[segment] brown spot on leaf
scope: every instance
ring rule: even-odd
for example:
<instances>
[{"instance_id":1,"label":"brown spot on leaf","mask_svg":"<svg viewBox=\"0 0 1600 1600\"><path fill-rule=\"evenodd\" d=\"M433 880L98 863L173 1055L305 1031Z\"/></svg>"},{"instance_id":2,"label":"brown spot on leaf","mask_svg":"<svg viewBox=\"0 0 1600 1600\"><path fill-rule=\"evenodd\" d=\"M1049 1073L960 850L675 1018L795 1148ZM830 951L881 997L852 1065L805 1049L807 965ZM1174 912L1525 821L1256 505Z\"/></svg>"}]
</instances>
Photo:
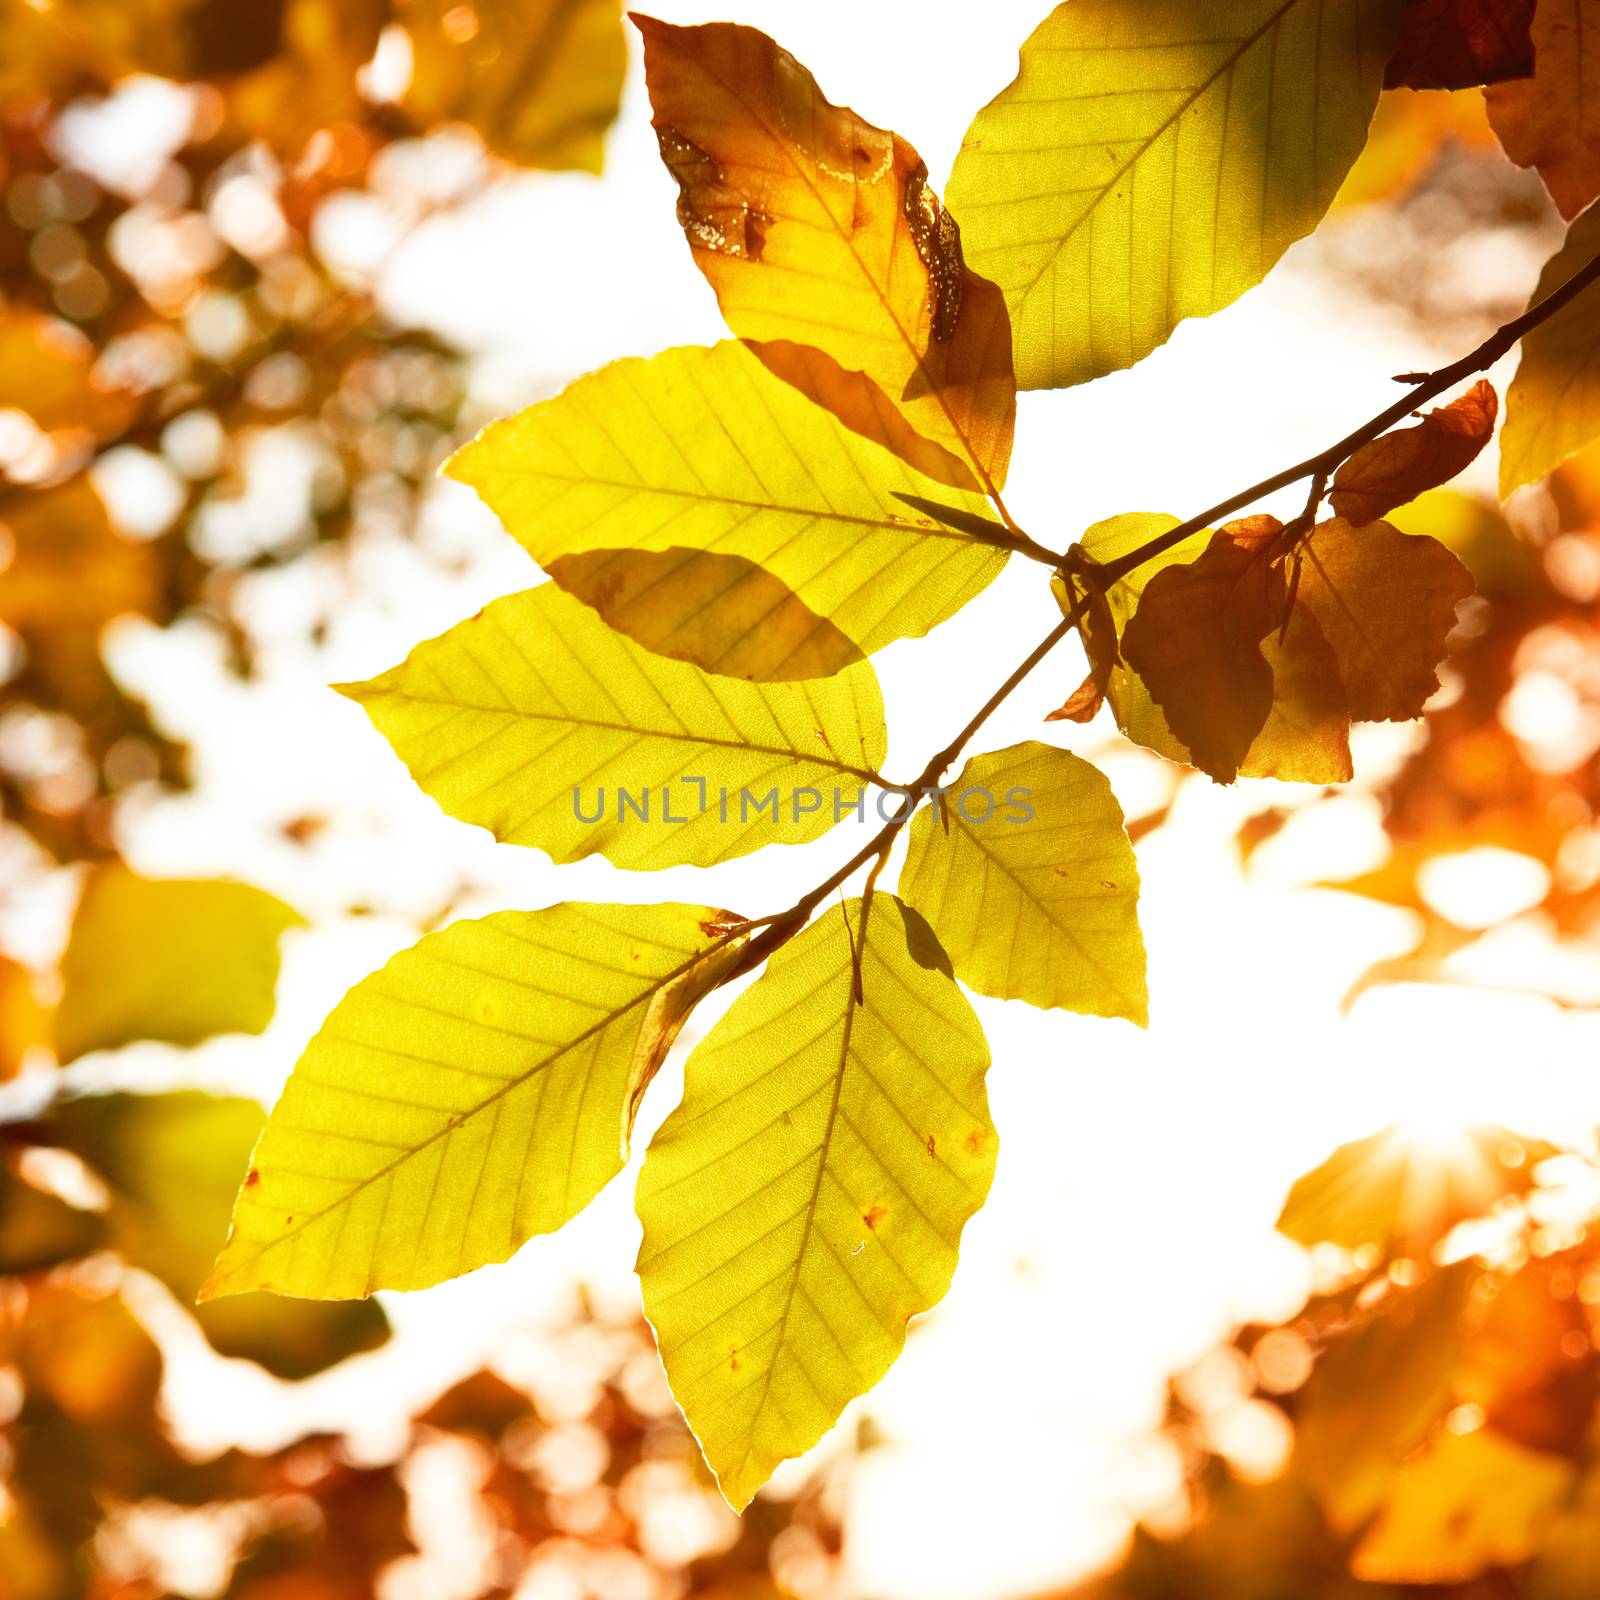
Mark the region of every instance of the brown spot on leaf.
<instances>
[{"instance_id":1,"label":"brown spot on leaf","mask_svg":"<svg viewBox=\"0 0 1600 1600\"><path fill-rule=\"evenodd\" d=\"M929 276L930 323L933 340L945 344L953 337L961 310L965 270L959 227L954 218L944 209L928 184L926 163L919 161L907 176L903 207L917 252Z\"/></svg>"},{"instance_id":2,"label":"brown spot on leaf","mask_svg":"<svg viewBox=\"0 0 1600 1600\"><path fill-rule=\"evenodd\" d=\"M937 1154L936 1138L931 1132L927 1138L927 1148L930 1158L936 1158Z\"/></svg>"},{"instance_id":3,"label":"brown spot on leaf","mask_svg":"<svg viewBox=\"0 0 1600 1600\"><path fill-rule=\"evenodd\" d=\"M737 1347L730 1347L729 1366L729 1370L733 1372L740 1370L740 1363L737 1352Z\"/></svg>"},{"instance_id":4,"label":"brown spot on leaf","mask_svg":"<svg viewBox=\"0 0 1600 1600\"><path fill-rule=\"evenodd\" d=\"M965 1137L964 1144L969 1154L976 1155L983 1149L987 1135L983 1129L974 1129Z\"/></svg>"},{"instance_id":5,"label":"brown spot on leaf","mask_svg":"<svg viewBox=\"0 0 1600 1600\"><path fill-rule=\"evenodd\" d=\"M875 1230L880 1222L887 1214L886 1208L877 1203L873 1203L863 1215L863 1221L869 1230Z\"/></svg>"},{"instance_id":6,"label":"brown spot on leaf","mask_svg":"<svg viewBox=\"0 0 1600 1600\"><path fill-rule=\"evenodd\" d=\"M259 1184L260 1180L260 1173L255 1167L251 1167L248 1171L243 1181L243 1187L248 1188L252 1188Z\"/></svg>"},{"instance_id":7,"label":"brown spot on leaf","mask_svg":"<svg viewBox=\"0 0 1600 1600\"><path fill-rule=\"evenodd\" d=\"M751 203L738 189L728 183L719 162L673 127L665 126L656 129L661 156L679 186L677 217L691 246L751 261L760 261L772 218Z\"/></svg>"}]
</instances>

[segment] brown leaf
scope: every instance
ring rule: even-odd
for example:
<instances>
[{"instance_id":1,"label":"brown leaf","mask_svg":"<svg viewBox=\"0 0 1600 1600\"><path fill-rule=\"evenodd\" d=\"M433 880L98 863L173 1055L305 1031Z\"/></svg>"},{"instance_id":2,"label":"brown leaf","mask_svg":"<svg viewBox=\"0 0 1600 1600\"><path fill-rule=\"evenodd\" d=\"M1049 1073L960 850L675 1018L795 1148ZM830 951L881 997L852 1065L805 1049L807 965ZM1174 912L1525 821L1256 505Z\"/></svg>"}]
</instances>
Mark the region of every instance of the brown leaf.
<instances>
[{"instance_id":1,"label":"brown leaf","mask_svg":"<svg viewBox=\"0 0 1600 1600\"><path fill-rule=\"evenodd\" d=\"M1448 405L1428 413L1417 425L1391 432L1357 449L1337 472L1330 501L1339 516L1359 525L1374 522L1386 513L1453 479L1473 461L1490 439L1498 412L1498 398L1490 382L1481 379L1469 392Z\"/></svg>"},{"instance_id":2,"label":"brown leaf","mask_svg":"<svg viewBox=\"0 0 1600 1600\"><path fill-rule=\"evenodd\" d=\"M1241 541L1220 530L1194 563L1166 568L1152 577L1122 638L1122 654L1162 711L1173 734L1187 746L1196 765L1219 782L1231 782L1268 718L1273 703L1273 676L1261 641L1282 624L1286 595L1284 574L1252 527Z\"/></svg>"},{"instance_id":3,"label":"brown leaf","mask_svg":"<svg viewBox=\"0 0 1600 1600\"><path fill-rule=\"evenodd\" d=\"M821 362L767 353L767 364L833 410L846 425L905 455L908 437L898 424L883 425L876 397L856 380L864 377L899 414L906 428L956 459L962 471L943 475L959 487L1002 485L1013 439L1015 396L1009 320L1001 290L965 267L959 229L928 186L926 168L909 142L826 100L808 70L761 31L728 23L681 28L635 14L644 41L648 85L662 157L679 184L678 220L733 332L753 342L811 345L824 354Z\"/></svg>"},{"instance_id":4,"label":"brown leaf","mask_svg":"<svg viewBox=\"0 0 1600 1600\"><path fill-rule=\"evenodd\" d=\"M1535 62L1533 77L1490 86L1485 93L1490 121L1510 158L1520 166L1536 167L1563 216L1571 220L1600 194L1600 116L1595 116L1594 85L1600 81L1600 0L1540 0L1532 26Z\"/></svg>"},{"instance_id":5,"label":"brown leaf","mask_svg":"<svg viewBox=\"0 0 1600 1600\"><path fill-rule=\"evenodd\" d=\"M1412 0L1403 16L1400 39L1387 67L1385 88L1460 89L1531 77L1536 63L1531 29L1537 0Z\"/></svg>"},{"instance_id":6,"label":"brown leaf","mask_svg":"<svg viewBox=\"0 0 1600 1600\"><path fill-rule=\"evenodd\" d=\"M1305 556L1297 597L1315 616L1338 664L1353 720L1408 720L1417 716L1438 686L1436 668L1444 656L1458 603L1475 591L1473 581L1461 563L1442 545L1427 536L1409 536L1382 521L1358 529L1340 518L1319 525L1301 547Z\"/></svg>"}]
</instances>

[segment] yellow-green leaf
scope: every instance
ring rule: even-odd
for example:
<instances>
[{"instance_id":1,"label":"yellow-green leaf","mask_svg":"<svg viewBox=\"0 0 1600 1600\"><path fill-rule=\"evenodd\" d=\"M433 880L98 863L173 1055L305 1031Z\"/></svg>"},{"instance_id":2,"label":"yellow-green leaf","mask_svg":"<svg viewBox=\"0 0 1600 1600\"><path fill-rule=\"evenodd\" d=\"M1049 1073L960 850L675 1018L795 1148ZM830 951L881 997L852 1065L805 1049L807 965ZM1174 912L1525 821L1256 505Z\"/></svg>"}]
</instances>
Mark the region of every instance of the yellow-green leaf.
<instances>
[{"instance_id":1,"label":"yellow-green leaf","mask_svg":"<svg viewBox=\"0 0 1600 1600\"><path fill-rule=\"evenodd\" d=\"M509 912L452 924L404 951L345 995L301 1057L261 1137L236 1205L231 1233L202 1297L260 1289L312 1298L358 1298L381 1288L420 1288L511 1255L533 1234L553 1231L586 1204L625 1162L634 1109L694 1003L727 972L745 939L733 914L701 907L563 904L537 912Z\"/></svg>"},{"instance_id":2,"label":"yellow-green leaf","mask_svg":"<svg viewBox=\"0 0 1600 1600\"><path fill-rule=\"evenodd\" d=\"M1600 437L1600 289L1591 286L1523 338L1521 363L1506 396L1506 416L1501 435L1500 491L1502 498L1540 479ZM1600 206L1591 207L1571 224L1564 244L1543 270L1532 301L1535 305L1561 286L1600 251Z\"/></svg>"},{"instance_id":3,"label":"yellow-green leaf","mask_svg":"<svg viewBox=\"0 0 1600 1600\"><path fill-rule=\"evenodd\" d=\"M1136 915L1140 879L1120 808L1104 776L1087 761L1041 743L1030 742L970 760L935 807L924 808L912 823L908 855L899 886L904 897L928 918L963 982L989 996L1146 1023L1148 1010L1144 946Z\"/></svg>"},{"instance_id":4,"label":"yellow-green leaf","mask_svg":"<svg viewBox=\"0 0 1600 1600\"><path fill-rule=\"evenodd\" d=\"M709 865L775 842L803 842L821 836L857 804L887 750L882 701L873 667L864 661L824 680L756 684L711 675L633 644L553 583L493 602L475 617L418 646L402 664L368 683L344 687L394 746L420 786L454 817L486 827L501 841L540 847L561 863L599 852L618 865L649 870L680 864Z\"/></svg>"},{"instance_id":5,"label":"yellow-green leaf","mask_svg":"<svg viewBox=\"0 0 1600 1600\"><path fill-rule=\"evenodd\" d=\"M116 862L93 868L85 885L62 964L63 991L55 1019L55 1050L64 1063L92 1051L148 1039L188 1046L220 1033L261 1033L273 1017L281 934L304 920L275 896L245 884L214 880L148 880Z\"/></svg>"},{"instance_id":6,"label":"yellow-green leaf","mask_svg":"<svg viewBox=\"0 0 1600 1600\"><path fill-rule=\"evenodd\" d=\"M734 333L764 345L763 360L858 430L934 469L935 476L960 488L1003 486L1013 437L1015 394L1009 321L1000 289L965 266L959 228L930 188L926 165L906 140L829 101L801 62L757 29L724 23L685 28L634 15L644 40L647 80L662 157L681 188L677 213L694 256Z\"/></svg>"},{"instance_id":7,"label":"yellow-green leaf","mask_svg":"<svg viewBox=\"0 0 1600 1600\"><path fill-rule=\"evenodd\" d=\"M1019 76L980 112L966 137L949 186L949 202L962 223L971 265L1001 284L1012 313L1018 386L1034 388L1071 385L1132 364L1163 343L1182 319L1215 313L1261 280L1289 245L1315 228L1364 145L1402 9L1401 0L1071 0L1058 6L1022 46Z\"/></svg>"},{"instance_id":8,"label":"yellow-green leaf","mask_svg":"<svg viewBox=\"0 0 1600 1600\"><path fill-rule=\"evenodd\" d=\"M617 115L627 58L619 4L614 0L474 0L468 7L451 0L401 0L398 12L412 45L412 74L402 104L422 128L456 119L476 129L491 147L524 166L601 171L605 132Z\"/></svg>"},{"instance_id":9,"label":"yellow-green leaf","mask_svg":"<svg viewBox=\"0 0 1600 1600\"><path fill-rule=\"evenodd\" d=\"M560 395L494 424L452 458L445 471L476 489L510 532L560 581L559 558L595 550L695 550L742 558L765 569L866 653L904 636L919 636L960 609L999 573L1006 550L917 512L902 496L934 500L982 520L988 505L980 496L942 486L850 430L770 372L737 342L707 348L675 348L647 360L627 359L579 380ZM742 675L768 679L807 674L810 630L802 617L798 628L774 619L740 664ZM657 619L684 629L694 622L698 599L681 614ZM990 521L996 540L1005 541L1005 529ZM722 655L696 664L718 668Z\"/></svg>"},{"instance_id":10,"label":"yellow-green leaf","mask_svg":"<svg viewBox=\"0 0 1600 1600\"><path fill-rule=\"evenodd\" d=\"M265 1118L256 1101L180 1091L160 1094L105 1094L70 1100L52 1108L47 1119L51 1138L83 1160L107 1186L110 1201L102 1217L112 1246L129 1262L161 1278L182 1301L193 1300L226 1233L233 1197ZM196 1313L209 1342L224 1354L252 1359L284 1378L302 1378L356 1352L376 1347L388 1336L387 1319L376 1303L325 1305L257 1294L200 1305Z\"/></svg>"},{"instance_id":11,"label":"yellow-green leaf","mask_svg":"<svg viewBox=\"0 0 1600 1600\"><path fill-rule=\"evenodd\" d=\"M951 976L947 959L920 915L880 893L865 913L859 899L830 911L773 956L763 977L740 998L689 1058L684 1101L664 1123L647 1153L636 1197L645 1232L638 1263L643 1299L675 1395L730 1504L743 1508L781 1460L804 1452L828 1430L848 1401L877 1383L901 1351L909 1318L940 1300L951 1282L963 1226L988 1194L997 1145L983 1084L990 1057L976 1018ZM860 950L859 994L851 956Z\"/></svg>"}]
</instances>

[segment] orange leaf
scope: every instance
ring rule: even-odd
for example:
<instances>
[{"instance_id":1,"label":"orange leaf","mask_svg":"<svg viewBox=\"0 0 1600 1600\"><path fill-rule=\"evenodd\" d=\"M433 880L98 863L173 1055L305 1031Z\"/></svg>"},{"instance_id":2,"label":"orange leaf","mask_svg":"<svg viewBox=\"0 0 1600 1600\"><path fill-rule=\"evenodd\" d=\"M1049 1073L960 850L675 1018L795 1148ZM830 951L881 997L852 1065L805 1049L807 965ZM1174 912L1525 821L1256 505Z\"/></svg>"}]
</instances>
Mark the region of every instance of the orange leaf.
<instances>
[{"instance_id":1,"label":"orange leaf","mask_svg":"<svg viewBox=\"0 0 1600 1600\"><path fill-rule=\"evenodd\" d=\"M1431 411L1415 426L1396 430L1357 449L1340 469L1334 480L1331 502L1337 514L1355 524L1372 523L1390 511L1451 480L1475 459L1490 439L1498 412L1498 398L1490 382L1481 379L1469 392L1447 406Z\"/></svg>"},{"instance_id":2,"label":"orange leaf","mask_svg":"<svg viewBox=\"0 0 1600 1600\"><path fill-rule=\"evenodd\" d=\"M1474 592L1473 580L1457 558L1431 537L1407 535L1381 520L1359 529L1340 518L1320 524L1303 544L1304 559L1297 599L1313 613L1338 663L1351 717L1359 721L1408 720L1417 716L1438 685L1436 667L1443 658L1458 603Z\"/></svg>"},{"instance_id":3,"label":"orange leaf","mask_svg":"<svg viewBox=\"0 0 1600 1600\"><path fill-rule=\"evenodd\" d=\"M1227 529L1216 534L1200 557L1191 564L1165 568L1150 580L1123 635L1121 652L1164 714L1171 731L1189 750L1195 765L1219 782L1231 782L1267 720L1273 701L1273 672L1262 650L1262 640L1282 624L1286 594L1282 565L1274 564L1253 520L1243 539L1236 540Z\"/></svg>"},{"instance_id":4,"label":"orange leaf","mask_svg":"<svg viewBox=\"0 0 1600 1600\"><path fill-rule=\"evenodd\" d=\"M1531 29L1537 0L1412 0L1402 19L1400 40L1387 66L1385 88L1460 89L1530 77L1534 71L1535 57Z\"/></svg>"},{"instance_id":5,"label":"orange leaf","mask_svg":"<svg viewBox=\"0 0 1600 1600\"><path fill-rule=\"evenodd\" d=\"M1009 318L1000 289L964 266L959 229L929 188L924 163L905 140L826 100L809 71L763 32L730 23L681 28L634 14L644 40L648 85L662 157L680 186L677 217L734 333L763 345L762 360L853 428L956 487L988 489L1003 483L1012 443L1015 401ZM770 348L775 343L816 347L821 359ZM931 442L943 456L929 456L921 441Z\"/></svg>"},{"instance_id":6,"label":"orange leaf","mask_svg":"<svg viewBox=\"0 0 1600 1600\"><path fill-rule=\"evenodd\" d=\"M1490 120L1509 157L1519 165L1536 168L1565 219L1572 219L1600 194L1600 117L1595 114L1593 85L1600 80L1600 0L1540 0L1532 27L1535 61L1533 77L1494 85L1484 91Z\"/></svg>"}]
</instances>

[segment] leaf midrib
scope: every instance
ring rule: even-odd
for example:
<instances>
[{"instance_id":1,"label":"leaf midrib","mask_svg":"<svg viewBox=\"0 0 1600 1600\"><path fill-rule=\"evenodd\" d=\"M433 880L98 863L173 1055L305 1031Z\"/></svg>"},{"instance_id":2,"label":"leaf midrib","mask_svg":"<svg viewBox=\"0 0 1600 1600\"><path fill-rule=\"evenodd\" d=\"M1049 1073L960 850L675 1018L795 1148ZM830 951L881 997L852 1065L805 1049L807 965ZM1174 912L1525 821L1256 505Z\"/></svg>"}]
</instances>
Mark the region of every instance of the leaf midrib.
<instances>
[{"instance_id":1,"label":"leaf midrib","mask_svg":"<svg viewBox=\"0 0 1600 1600\"><path fill-rule=\"evenodd\" d=\"M793 748L696 733L692 731L654 730L633 725L577 716L561 712L541 712L514 706L491 706L461 699L424 695L404 688L390 687L383 691L414 704L474 712L478 714L557 724L600 731L628 733L639 739L658 739L779 757L856 777L882 787L886 781L875 771L830 758L818 756Z\"/></svg>"},{"instance_id":2,"label":"leaf midrib","mask_svg":"<svg viewBox=\"0 0 1600 1600\"><path fill-rule=\"evenodd\" d=\"M1286 0L1254 33L1239 41L1236 49L1222 60L1211 76L1195 87L1116 170L1105 183L1094 190L1096 197L1059 237L1043 263L1017 295L1019 302L1030 297L1046 273L1052 269L1068 243L1085 223L1093 218L1104 199L1138 162L1144 158L1187 111L1213 89L1219 80L1232 72L1245 55L1282 22L1283 18L1304 0Z\"/></svg>"},{"instance_id":3,"label":"leaf midrib","mask_svg":"<svg viewBox=\"0 0 1600 1600\"><path fill-rule=\"evenodd\" d=\"M227 1274L231 1279L241 1267L257 1261L310 1226L351 1203L354 1198L415 1157L527 1083L575 1049L608 1028L726 946L747 936L746 929L739 929L718 938L655 981L625 1005L605 1015L526 1070L517 1074L472 1106L448 1119L442 1126L370 1174L356 1181L347 1191L242 1257Z\"/></svg>"}]
</instances>

